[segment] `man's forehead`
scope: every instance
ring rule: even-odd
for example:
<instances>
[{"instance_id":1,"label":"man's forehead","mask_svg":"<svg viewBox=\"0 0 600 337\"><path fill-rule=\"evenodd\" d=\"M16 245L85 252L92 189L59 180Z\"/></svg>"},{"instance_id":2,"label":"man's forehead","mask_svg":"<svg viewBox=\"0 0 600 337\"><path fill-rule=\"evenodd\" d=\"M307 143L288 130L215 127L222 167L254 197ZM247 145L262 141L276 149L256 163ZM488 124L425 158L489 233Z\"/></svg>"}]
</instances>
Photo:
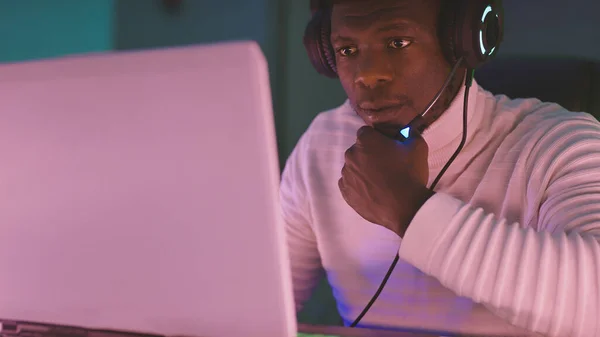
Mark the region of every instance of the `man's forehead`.
<instances>
[{"instance_id":1,"label":"man's forehead","mask_svg":"<svg viewBox=\"0 0 600 337\"><path fill-rule=\"evenodd\" d=\"M393 22L404 22L408 24L412 23L416 25L430 24L428 16L433 18L432 7L424 4L430 0L336 0L333 4L332 22L334 26L342 27L347 26L355 26L360 29L374 24L379 25L384 25Z\"/></svg>"},{"instance_id":2,"label":"man's forehead","mask_svg":"<svg viewBox=\"0 0 600 337\"><path fill-rule=\"evenodd\" d=\"M340 10L349 14L353 14L360 15L375 11L388 9L393 10L406 10L404 11L418 10L424 7L428 7L432 0L334 0L329 4L337 10Z\"/></svg>"}]
</instances>

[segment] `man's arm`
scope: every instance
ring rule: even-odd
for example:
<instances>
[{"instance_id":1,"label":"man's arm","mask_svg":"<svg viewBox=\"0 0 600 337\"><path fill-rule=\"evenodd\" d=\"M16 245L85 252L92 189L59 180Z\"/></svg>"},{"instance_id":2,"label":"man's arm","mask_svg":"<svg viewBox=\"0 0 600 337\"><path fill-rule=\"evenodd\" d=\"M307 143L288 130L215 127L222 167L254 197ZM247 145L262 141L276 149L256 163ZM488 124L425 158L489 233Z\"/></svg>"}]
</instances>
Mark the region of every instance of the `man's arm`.
<instances>
[{"instance_id":1,"label":"man's arm","mask_svg":"<svg viewBox=\"0 0 600 337\"><path fill-rule=\"evenodd\" d=\"M312 229L310 216L309 199L307 193L307 174L303 168L309 167L306 156L306 136L303 136L298 143L287 160L282 176L280 190L280 198L281 210L286 227L287 241L290 258L294 295L297 312L301 311L304 304L310 297L319 279L321 268L321 262L315 235Z\"/></svg>"},{"instance_id":2,"label":"man's arm","mask_svg":"<svg viewBox=\"0 0 600 337\"><path fill-rule=\"evenodd\" d=\"M431 197L417 213L407 230L400 249L400 257L426 273L435 277L446 287L485 306L514 325L551 336L600 336L600 135L597 124L582 128L580 123L578 129L561 128L546 136L538 151L551 151L542 156L548 159L546 165L532 160L532 175L542 172L546 180L528 188L530 194L542 193L537 223L529 224L511 223L445 194L437 194Z\"/></svg>"}]
</instances>

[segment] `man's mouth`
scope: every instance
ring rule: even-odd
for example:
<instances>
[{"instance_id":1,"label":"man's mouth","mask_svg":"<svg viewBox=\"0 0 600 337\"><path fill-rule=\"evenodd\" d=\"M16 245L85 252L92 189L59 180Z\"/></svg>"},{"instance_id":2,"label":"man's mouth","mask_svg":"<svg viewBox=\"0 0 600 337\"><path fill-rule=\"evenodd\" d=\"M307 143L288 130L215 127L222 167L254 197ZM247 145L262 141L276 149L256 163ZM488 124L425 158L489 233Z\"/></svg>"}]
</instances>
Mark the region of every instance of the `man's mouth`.
<instances>
[{"instance_id":1,"label":"man's mouth","mask_svg":"<svg viewBox=\"0 0 600 337\"><path fill-rule=\"evenodd\" d=\"M402 105L397 103L381 103L377 104L368 102L358 105L358 106L362 111L369 115L373 115L384 112L394 110L398 110L402 108Z\"/></svg>"}]
</instances>

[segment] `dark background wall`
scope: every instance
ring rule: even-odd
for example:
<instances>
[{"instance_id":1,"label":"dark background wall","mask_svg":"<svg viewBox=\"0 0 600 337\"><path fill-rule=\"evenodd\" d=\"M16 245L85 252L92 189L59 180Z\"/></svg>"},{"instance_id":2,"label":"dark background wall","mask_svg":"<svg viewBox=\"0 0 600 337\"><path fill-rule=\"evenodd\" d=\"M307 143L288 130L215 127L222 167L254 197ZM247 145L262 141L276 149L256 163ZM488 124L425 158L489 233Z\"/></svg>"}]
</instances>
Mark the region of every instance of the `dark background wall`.
<instances>
[{"instance_id":1,"label":"dark background wall","mask_svg":"<svg viewBox=\"0 0 600 337\"><path fill-rule=\"evenodd\" d=\"M113 25L112 18L114 10L114 0L88 0L84 1L72 0L0 0L0 62L10 62L60 56L64 55L112 50L113 44Z\"/></svg>"},{"instance_id":2,"label":"dark background wall","mask_svg":"<svg viewBox=\"0 0 600 337\"><path fill-rule=\"evenodd\" d=\"M155 48L238 39L253 39L261 44L269 62L280 153L282 164L300 136L317 113L341 104L346 97L336 81L319 77L310 65L301 42L305 24L309 20L308 0L183 0L180 9L167 10L160 0L0 0L0 63L91 52ZM586 58L600 61L600 0L505 0L506 24L505 42L499 56L545 55ZM316 323L335 324L340 322L330 290L325 279L300 317L301 321Z\"/></svg>"},{"instance_id":3,"label":"dark background wall","mask_svg":"<svg viewBox=\"0 0 600 337\"><path fill-rule=\"evenodd\" d=\"M285 51L281 49L281 41L284 37L285 27L282 21L286 2L278 0L187 0L181 1L179 6L169 7L162 0L115 0L114 34L114 47L118 50L145 49L169 47L201 43L212 43L220 41L242 40L249 39L257 41L261 46L268 60L271 84L282 82L281 61ZM272 92L277 128L281 128L281 113L285 110L280 107L281 96L285 95L280 86L272 85ZM280 148L286 147L280 143Z\"/></svg>"}]
</instances>

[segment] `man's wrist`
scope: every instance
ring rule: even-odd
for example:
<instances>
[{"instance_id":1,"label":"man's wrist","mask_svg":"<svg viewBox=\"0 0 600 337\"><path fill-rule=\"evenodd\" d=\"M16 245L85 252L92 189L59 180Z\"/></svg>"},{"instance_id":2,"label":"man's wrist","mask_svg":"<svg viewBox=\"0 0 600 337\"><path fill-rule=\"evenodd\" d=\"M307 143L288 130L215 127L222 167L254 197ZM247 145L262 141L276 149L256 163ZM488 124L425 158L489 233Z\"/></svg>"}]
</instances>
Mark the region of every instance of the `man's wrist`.
<instances>
[{"instance_id":1,"label":"man's wrist","mask_svg":"<svg viewBox=\"0 0 600 337\"><path fill-rule=\"evenodd\" d=\"M399 230L397 234L401 237L404 237L406 231L414 218L423 205L436 193L424 187L423 189L417 193L413 194L413 198L411 198L410 202L410 206L406 208L407 211L403 218L400 222Z\"/></svg>"}]
</instances>

